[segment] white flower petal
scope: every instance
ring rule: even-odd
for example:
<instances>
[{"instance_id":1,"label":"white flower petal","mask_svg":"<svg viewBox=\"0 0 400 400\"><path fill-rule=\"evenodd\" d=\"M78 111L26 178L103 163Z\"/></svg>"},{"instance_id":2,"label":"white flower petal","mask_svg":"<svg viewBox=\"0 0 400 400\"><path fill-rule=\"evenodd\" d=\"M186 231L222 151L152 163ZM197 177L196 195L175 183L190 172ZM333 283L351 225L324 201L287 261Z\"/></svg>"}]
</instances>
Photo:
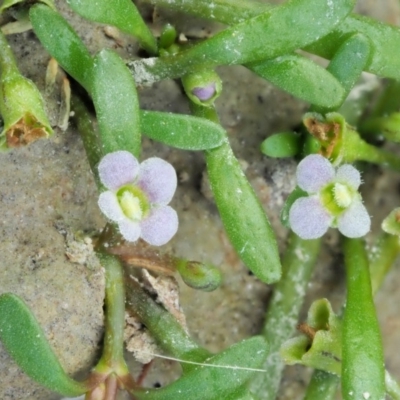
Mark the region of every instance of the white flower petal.
<instances>
[{"instance_id":1,"label":"white flower petal","mask_svg":"<svg viewBox=\"0 0 400 400\"><path fill-rule=\"evenodd\" d=\"M294 202L289 212L289 223L291 228L297 235L303 239L315 239L320 237L326 233L332 222L333 218L329 212L324 208L317 197L310 196L312 197L301 197Z\"/></svg>"},{"instance_id":2,"label":"white flower petal","mask_svg":"<svg viewBox=\"0 0 400 400\"><path fill-rule=\"evenodd\" d=\"M116 190L125 184L133 182L137 176L139 171L139 164L136 158L128 151L117 151L106 155L100 162L98 167L99 175L101 181L105 187L112 190Z\"/></svg>"},{"instance_id":3,"label":"white flower petal","mask_svg":"<svg viewBox=\"0 0 400 400\"><path fill-rule=\"evenodd\" d=\"M112 191L107 191L100 194L98 202L99 207L103 214L109 219L113 221L118 223L126 219L126 217L123 212L118 201L117 196Z\"/></svg>"},{"instance_id":4,"label":"white flower petal","mask_svg":"<svg viewBox=\"0 0 400 400\"><path fill-rule=\"evenodd\" d=\"M151 203L159 205L165 205L170 202L175 192L177 185L177 178L175 170L171 164L159 158L154 157L146 160L140 164L140 168L138 185L147 195Z\"/></svg>"},{"instance_id":5,"label":"white flower petal","mask_svg":"<svg viewBox=\"0 0 400 400\"><path fill-rule=\"evenodd\" d=\"M140 223L136 221L133 221L127 218L126 218L118 224L120 232L124 239L130 242L134 242L138 240L141 234L141 232Z\"/></svg>"},{"instance_id":6,"label":"white flower petal","mask_svg":"<svg viewBox=\"0 0 400 400\"><path fill-rule=\"evenodd\" d=\"M356 168L349 164L347 164L340 166L337 170L335 180L336 181L345 184L351 187L355 190L357 190L361 184L361 177L360 173Z\"/></svg>"},{"instance_id":7,"label":"white flower petal","mask_svg":"<svg viewBox=\"0 0 400 400\"><path fill-rule=\"evenodd\" d=\"M370 231L371 221L370 217L365 207L360 200L355 200L350 206L347 210L343 212L338 219L338 228L341 233L345 236L351 238L355 238L362 237Z\"/></svg>"},{"instance_id":8,"label":"white flower petal","mask_svg":"<svg viewBox=\"0 0 400 400\"><path fill-rule=\"evenodd\" d=\"M142 221L140 224L142 230L141 235L142 239L148 243L155 246L160 246L165 244L174 236L177 231L179 222L178 221L178 217L176 211L169 206L165 206L157 209L153 209L150 216Z\"/></svg>"},{"instance_id":9,"label":"white flower petal","mask_svg":"<svg viewBox=\"0 0 400 400\"><path fill-rule=\"evenodd\" d=\"M334 168L330 162L324 157L318 154L313 154L304 158L298 165L296 174L297 176L297 183L299 187L309 193L314 193L318 192L321 188L327 184L334 178L335 174Z\"/></svg>"}]
</instances>

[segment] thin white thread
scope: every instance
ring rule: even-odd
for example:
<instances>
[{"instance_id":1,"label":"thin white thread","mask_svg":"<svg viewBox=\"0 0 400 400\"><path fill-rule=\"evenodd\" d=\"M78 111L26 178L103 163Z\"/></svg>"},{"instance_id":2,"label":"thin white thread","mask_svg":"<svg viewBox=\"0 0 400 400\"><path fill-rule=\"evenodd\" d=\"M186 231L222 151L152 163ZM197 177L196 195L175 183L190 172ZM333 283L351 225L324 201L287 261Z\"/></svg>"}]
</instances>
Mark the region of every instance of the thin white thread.
<instances>
[{"instance_id":1,"label":"thin white thread","mask_svg":"<svg viewBox=\"0 0 400 400\"><path fill-rule=\"evenodd\" d=\"M222 368L236 370L242 370L256 372L267 372L267 370L261 369L249 368L236 366L222 365L215 364L201 363L190 361L180 359L147 352L142 352L140 353L144 354L164 359L168 360L175 361L182 363L190 364L194 365L210 367L218 368Z\"/></svg>"}]
</instances>

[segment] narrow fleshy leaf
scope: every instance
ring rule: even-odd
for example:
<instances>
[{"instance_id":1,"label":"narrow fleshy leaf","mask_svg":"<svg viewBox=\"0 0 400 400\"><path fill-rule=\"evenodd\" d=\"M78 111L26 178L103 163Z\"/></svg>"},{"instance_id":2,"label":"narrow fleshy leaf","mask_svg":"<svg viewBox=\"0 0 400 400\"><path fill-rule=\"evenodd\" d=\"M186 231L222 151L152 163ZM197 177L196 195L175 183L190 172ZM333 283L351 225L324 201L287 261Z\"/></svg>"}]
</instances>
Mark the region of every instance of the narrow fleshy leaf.
<instances>
[{"instance_id":1,"label":"narrow fleshy leaf","mask_svg":"<svg viewBox=\"0 0 400 400\"><path fill-rule=\"evenodd\" d=\"M354 5L355 0L338 0L334 1L322 0L290 0L282 5L226 29L209 39L174 56L136 61L130 64L137 83L152 83L167 77L176 78L193 71L193 68L210 68L220 65L240 64L274 58L310 44L329 32L350 12ZM317 24L310 23L310 15L312 15Z\"/></svg>"},{"instance_id":2,"label":"narrow fleshy leaf","mask_svg":"<svg viewBox=\"0 0 400 400\"><path fill-rule=\"evenodd\" d=\"M400 54L398 51L398 44L400 41L400 28L393 25L386 24L363 16L351 14L346 18L330 33L321 39L308 46L306 50L324 57L331 59L336 53L340 47L348 38L351 34L361 34L369 39L371 47L371 54L366 66L367 71L383 77L387 77L396 79L400 79Z\"/></svg>"},{"instance_id":3,"label":"narrow fleshy leaf","mask_svg":"<svg viewBox=\"0 0 400 400\"><path fill-rule=\"evenodd\" d=\"M368 259L363 240L359 239L344 239L344 251L346 270L347 293L346 306L343 321L343 345L342 384L342 395L345 400L349 400L367 398L381 400L385 398L385 374L382 341L373 300L369 272Z\"/></svg>"},{"instance_id":4,"label":"narrow fleshy leaf","mask_svg":"<svg viewBox=\"0 0 400 400\"><path fill-rule=\"evenodd\" d=\"M229 238L239 256L250 270L263 282L270 283L278 281L281 275L281 267L277 245L274 233L266 214L241 168L230 147L228 142L221 146L206 153L207 168L211 186L220 215Z\"/></svg>"},{"instance_id":5,"label":"narrow fleshy leaf","mask_svg":"<svg viewBox=\"0 0 400 400\"><path fill-rule=\"evenodd\" d=\"M288 54L271 60L245 65L253 72L296 97L317 106L334 108L340 105L344 98L345 92L340 82L331 73L314 62L302 56L295 54Z\"/></svg>"},{"instance_id":6,"label":"narrow fleshy leaf","mask_svg":"<svg viewBox=\"0 0 400 400\"><path fill-rule=\"evenodd\" d=\"M232 346L221 353L204 360L204 363L211 365L198 366L175 382L163 388L151 390L148 389L136 390L132 393L138 400L198 400L201 393L201 400L217 400L231 398L236 393L241 394L245 383L256 373L263 373L250 370L260 368L268 353L268 346L265 340L259 336L255 336Z\"/></svg>"},{"instance_id":7,"label":"narrow fleshy leaf","mask_svg":"<svg viewBox=\"0 0 400 400\"><path fill-rule=\"evenodd\" d=\"M343 88L343 95L338 104L331 103L333 104L326 106L321 106L315 103L315 107L314 110L324 113L335 110L339 104L341 105L359 79L363 71L366 67L370 56L371 48L369 40L367 37L361 34L355 34L346 40L337 50L327 68L328 73L329 72L339 81Z\"/></svg>"},{"instance_id":8,"label":"narrow fleshy leaf","mask_svg":"<svg viewBox=\"0 0 400 400\"><path fill-rule=\"evenodd\" d=\"M134 3L130 0L114 0L111 2L108 0L100 0L96 1L90 0L67 0L68 5L78 14L89 20L105 24L114 26L126 33L138 38L142 47L154 55L157 51L157 45L154 37L141 16Z\"/></svg>"},{"instance_id":9,"label":"narrow fleshy leaf","mask_svg":"<svg viewBox=\"0 0 400 400\"><path fill-rule=\"evenodd\" d=\"M271 283L279 280L281 276L281 265L275 236L267 216L251 186L247 180L238 161L234 155L226 136L226 140L221 146L205 152L208 173L211 186L216 204L229 239L239 256L249 269L263 282ZM218 124L218 116L214 107L208 107L200 106L192 102L191 106L192 112L197 116L207 119Z\"/></svg>"},{"instance_id":10,"label":"narrow fleshy leaf","mask_svg":"<svg viewBox=\"0 0 400 400\"><path fill-rule=\"evenodd\" d=\"M341 45L353 34L361 34L369 39L371 46L371 54L366 66L366 71L385 77L400 79L400 55L398 51L398 44L400 40L400 28L393 25L383 23L371 18L354 14L350 14L339 23L334 30L324 37L314 42L305 49L328 59L333 57ZM260 2L249 2L250 4L235 0L230 7L224 0L216 1L219 12L215 12L208 1L198 1L188 2L184 0L176 0L172 3L168 0L149 0L155 5L166 5L170 8L178 9L196 15L228 24L234 24L268 11L271 6ZM287 29L296 32L296 27ZM319 25L315 24L316 31ZM317 12L319 6L315 6ZM309 15L315 15L312 11ZM352 62L357 60L347 61Z\"/></svg>"},{"instance_id":11,"label":"narrow fleshy leaf","mask_svg":"<svg viewBox=\"0 0 400 400\"><path fill-rule=\"evenodd\" d=\"M153 5L159 7L164 7L170 10L173 10L193 15L198 17L220 22L229 25L241 22L252 17L268 10L273 7L272 5L263 3L256 1L230 0L215 0L211 2L208 0L173 0L146 0Z\"/></svg>"},{"instance_id":12,"label":"narrow fleshy leaf","mask_svg":"<svg viewBox=\"0 0 400 400\"><path fill-rule=\"evenodd\" d=\"M56 59L63 69L88 90L90 89L89 79L91 74L92 60L91 56L82 41L73 29L68 23L60 14L49 7L42 4L37 4L30 9L30 19L35 33L46 50Z\"/></svg>"},{"instance_id":13,"label":"narrow fleshy leaf","mask_svg":"<svg viewBox=\"0 0 400 400\"><path fill-rule=\"evenodd\" d=\"M10 355L24 372L35 381L52 390L66 396L77 396L84 393L87 389L83 384L73 380L66 374L49 344L43 332L36 319L27 306L18 296L8 293L0 295L0 340Z\"/></svg>"},{"instance_id":14,"label":"narrow fleshy leaf","mask_svg":"<svg viewBox=\"0 0 400 400\"><path fill-rule=\"evenodd\" d=\"M261 145L261 152L267 156L277 158L292 157L301 152L301 135L294 132L284 132L278 133L272 135L263 141Z\"/></svg>"},{"instance_id":15,"label":"narrow fleshy leaf","mask_svg":"<svg viewBox=\"0 0 400 400\"><path fill-rule=\"evenodd\" d=\"M124 150L131 152L135 157L139 157L141 146L141 141L139 109L139 103L135 84L129 71L122 60L117 54L110 50L102 50L95 57L92 71L91 84L91 92L95 108L99 126L99 131L104 153L110 153L115 151Z\"/></svg>"},{"instance_id":16,"label":"narrow fleshy leaf","mask_svg":"<svg viewBox=\"0 0 400 400\"><path fill-rule=\"evenodd\" d=\"M174 147L186 150L204 150L214 148L219 146L224 142L226 134L223 128L219 125L205 119L187 115L161 112L147 111L141 111L140 115L141 129L143 134L148 137L168 145Z\"/></svg>"},{"instance_id":17,"label":"narrow fleshy leaf","mask_svg":"<svg viewBox=\"0 0 400 400\"><path fill-rule=\"evenodd\" d=\"M7 9L14 6L19 3L23 3L26 1L24 0L4 0L0 8L0 13L1 13ZM40 0L41 3L43 3L52 8L55 9L54 0Z\"/></svg>"},{"instance_id":18,"label":"narrow fleshy leaf","mask_svg":"<svg viewBox=\"0 0 400 400\"><path fill-rule=\"evenodd\" d=\"M345 90L345 95L346 97L358 80L368 61L370 54L370 43L368 38L361 34L355 34L346 40L338 49L332 58L327 68L327 69L333 76L337 78Z\"/></svg>"}]
</instances>

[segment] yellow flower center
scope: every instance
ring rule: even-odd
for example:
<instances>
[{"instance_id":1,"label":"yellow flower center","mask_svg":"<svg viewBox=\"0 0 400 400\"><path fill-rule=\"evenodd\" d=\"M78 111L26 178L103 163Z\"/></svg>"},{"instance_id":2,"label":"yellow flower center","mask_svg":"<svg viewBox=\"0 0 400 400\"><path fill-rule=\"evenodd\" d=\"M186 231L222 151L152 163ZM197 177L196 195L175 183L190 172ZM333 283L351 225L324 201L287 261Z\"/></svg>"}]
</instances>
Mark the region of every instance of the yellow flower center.
<instances>
[{"instance_id":1,"label":"yellow flower center","mask_svg":"<svg viewBox=\"0 0 400 400\"><path fill-rule=\"evenodd\" d=\"M143 219L148 213L150 209L150 205L146 195L139 187L129 184L120 188L117 193L117 197L122 210L126 217L134 221L139 221Z\"/></svg>"},{"instance_id":2,"label":"yellow flower center","mask_svg":"<svg viewBox=\"0 0 400 400\"><path fill-rule=\"evenodd\" d=\"M353 201L354 195L350 190L348 186L340 183L335 183L333 190L334 197L336 204L340 207L347 208L351 203Z\"/></svg>"},{"instance_id":3,"label":"yellow flower center","mask_svg":"<svg viewBox=\"0 0 400 400\"><path fill-rule=\"evenodd\" d=\"M358 192L349 186L343 183L335 182L336 183L331 183L321 190L320 194L320 198L322 203L327 210L335 217L340 215L343 211L349 207L356 198L360 196Z\"/></svg>"}]
</instances>

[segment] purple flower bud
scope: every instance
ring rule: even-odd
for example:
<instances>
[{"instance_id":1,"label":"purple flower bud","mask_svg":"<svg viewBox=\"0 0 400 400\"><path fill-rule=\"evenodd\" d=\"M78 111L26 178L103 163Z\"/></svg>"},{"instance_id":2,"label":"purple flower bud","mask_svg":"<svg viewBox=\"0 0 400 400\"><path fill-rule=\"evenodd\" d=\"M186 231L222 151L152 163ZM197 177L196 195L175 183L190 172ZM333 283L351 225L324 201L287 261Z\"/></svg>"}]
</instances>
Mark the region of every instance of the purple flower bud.
<instances>
[{"instance_id":1,"label":"purple flower bud","mask_svg":"<svg viewBox=\"0 0 400 400\"><path fill-rule=\"evenodd\" d=\"M119 151L105 155L98 167L100 180L108 190L100 194L98 203L101 210L107 218L118 224L120 232L127 241L133 242L141 238L152 245L160 246L168 242L175 234L178 228L178 221L177 212L167 205L171 201L177 186L177 180L176 173L172 165L159 158L150 158L140 164L132 154L126 151Z\"/></svg>"},{"instance_id":2,"label":"purple flower bud","mask_svg":"<svg viewBox=\"0 0 400 400\"><path fill-rule=\"evenodd\" d=\"M197 97L200 101L207 101L212 98L215 94L216 90L216 85L214 82L205 87L196 87L192 90L192 94Z\"/></svg>"}]
</instances>

